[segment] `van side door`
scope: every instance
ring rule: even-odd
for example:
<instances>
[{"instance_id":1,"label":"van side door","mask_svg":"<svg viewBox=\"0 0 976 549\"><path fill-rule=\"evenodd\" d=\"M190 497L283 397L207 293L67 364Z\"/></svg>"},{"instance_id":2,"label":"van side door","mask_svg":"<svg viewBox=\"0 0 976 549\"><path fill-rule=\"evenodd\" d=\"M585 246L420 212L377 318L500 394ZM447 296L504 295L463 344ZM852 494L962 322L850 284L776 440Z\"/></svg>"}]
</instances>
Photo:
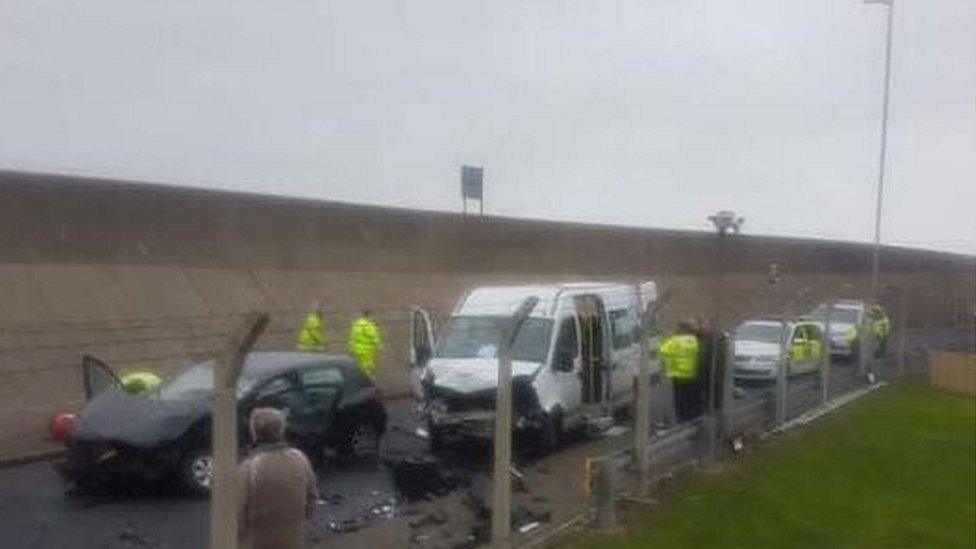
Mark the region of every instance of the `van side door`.
<instances>
[{"instance_id":1,"label":"van side door","mask_svg":"<svg viewBox=\"0 0 976 549\"><path fill-rule=\"evenodd\" d=\"M810 346L811 370L818 370L823 359L824 348L823 350L823 332L817 324L811 323L806 324L808 344Z\"/></svg>"},{"instance_id":2,"label":"van side door","mask_svg":"<svg viewBox=\"0 0 976 549\"><path fill-rule=\"evenodd\" d=\"M410 330L411 340L409 352L409 369L411 392L412 397L421 401L425 398L422 381L426 372L427 364L433 356L433 351L435 343L432 324L430 316L424 309L414 306L411 310Z\"/></svg>"},{"instance_id":3,"label":"van side door","mask_svg":"<svg viewBox=\"0 0 976 549\"><path fill-rule=\"evenodd\" d=\"M575 314L570 313L559 318L556 324L556 338L550 366L552 372L554 404L561 405L564 414L575 414L582 402L580 329ZM539 394L541 403L544 407L548 405L544 394Z\"/></svg>"}]
</instances>

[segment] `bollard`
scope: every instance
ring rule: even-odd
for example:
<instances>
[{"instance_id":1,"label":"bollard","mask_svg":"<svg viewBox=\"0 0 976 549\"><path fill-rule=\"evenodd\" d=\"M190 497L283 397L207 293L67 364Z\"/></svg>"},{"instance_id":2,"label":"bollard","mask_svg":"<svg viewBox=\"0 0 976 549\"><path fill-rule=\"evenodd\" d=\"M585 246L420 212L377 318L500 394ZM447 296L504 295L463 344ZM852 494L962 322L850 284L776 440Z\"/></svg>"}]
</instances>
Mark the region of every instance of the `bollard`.
<instances>
[{"instance_id":1,"label":"bollard","mask_svg":"<svg viewBox=\"0 0 976 549\"><path fill-rule=\"evenodd\" d=\"M611 458L605 458L600 460L596 491L597 501L596 527L600 530L610 530L614 529L616 525L615 504L615 467Z\"/></svg>"}]
</instances>

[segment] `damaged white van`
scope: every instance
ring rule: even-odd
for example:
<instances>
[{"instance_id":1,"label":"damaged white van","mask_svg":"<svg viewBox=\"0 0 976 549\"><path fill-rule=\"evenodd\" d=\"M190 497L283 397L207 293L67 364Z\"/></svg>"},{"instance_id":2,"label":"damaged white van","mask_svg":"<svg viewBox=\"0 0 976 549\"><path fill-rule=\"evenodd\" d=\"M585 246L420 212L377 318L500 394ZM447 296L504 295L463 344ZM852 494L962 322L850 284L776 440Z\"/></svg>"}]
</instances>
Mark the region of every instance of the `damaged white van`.
<instances>
[{"instance_id":1,"label":"damaged white van","mask_svg":"<svg viewBox=\"0 0 976 549\"><path fill-rule=\"evenodd\" d=\"M566 429L611 423L613 413L629 406L640 357L641 315L656 302L656 286L651 282L639 287L618 284L588 283L502 287L483 287L472 290L458 302L442 330L436 335L427 312L415 307L412 316L411 374L414 394L427 421L431 443L436 446L453 436L491 438L498 376L498 346L504 327L526 297L539 299L515 337L513 349L513 424L516 430L534 436L544 449L555 446Z\"/></svg>"}]
</instances>

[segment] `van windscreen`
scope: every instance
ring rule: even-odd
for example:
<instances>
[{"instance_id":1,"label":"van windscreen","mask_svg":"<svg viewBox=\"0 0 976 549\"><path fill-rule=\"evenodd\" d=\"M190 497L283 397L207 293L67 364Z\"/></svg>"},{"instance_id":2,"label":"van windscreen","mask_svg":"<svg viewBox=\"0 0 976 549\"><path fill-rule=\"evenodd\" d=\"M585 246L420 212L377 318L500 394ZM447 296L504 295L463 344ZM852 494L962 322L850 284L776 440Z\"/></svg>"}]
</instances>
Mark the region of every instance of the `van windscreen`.
<instances>
[{"instance_id":1,"label":"van windscreen","mask_svg":"<svg viewBox=\"0 0 976 549\"><path fill-rule=\"evenodd\" d=\"M509 318L501 316L457 316L451 318L438 343L435 355L440 358L497 358L499 341ZM516 337L513 350L513 359L522 361L543 362L548 352L552 325L552 321L548 319L528 318L522 325Z\"/></svg>"}]
</instances>

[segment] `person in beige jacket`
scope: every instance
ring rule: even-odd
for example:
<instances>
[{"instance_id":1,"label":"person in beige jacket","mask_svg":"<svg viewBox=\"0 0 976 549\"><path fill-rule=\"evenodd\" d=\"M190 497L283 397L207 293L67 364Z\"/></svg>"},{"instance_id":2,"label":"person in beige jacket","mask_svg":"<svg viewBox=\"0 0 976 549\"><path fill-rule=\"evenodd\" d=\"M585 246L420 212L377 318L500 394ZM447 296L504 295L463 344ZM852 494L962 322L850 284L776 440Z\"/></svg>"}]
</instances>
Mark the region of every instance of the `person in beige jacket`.
<instances>
[{"instance_id":1,"label":"person in beige jacket","mask_svg":"<svg viewBox=\"0 0 976 549\"><path fill-rule=\"evenodd\" d=\"M256 408L250 416L250 432L256 447L252 454L238 467L239 505L239 535L242 548L255 549L300 549L304 546L303 521L313 513L318 497L316 477L307 457L299 450L288 446L284 439L286 419L283 413L273 408Z\"/></svg>"}]
</instances>

